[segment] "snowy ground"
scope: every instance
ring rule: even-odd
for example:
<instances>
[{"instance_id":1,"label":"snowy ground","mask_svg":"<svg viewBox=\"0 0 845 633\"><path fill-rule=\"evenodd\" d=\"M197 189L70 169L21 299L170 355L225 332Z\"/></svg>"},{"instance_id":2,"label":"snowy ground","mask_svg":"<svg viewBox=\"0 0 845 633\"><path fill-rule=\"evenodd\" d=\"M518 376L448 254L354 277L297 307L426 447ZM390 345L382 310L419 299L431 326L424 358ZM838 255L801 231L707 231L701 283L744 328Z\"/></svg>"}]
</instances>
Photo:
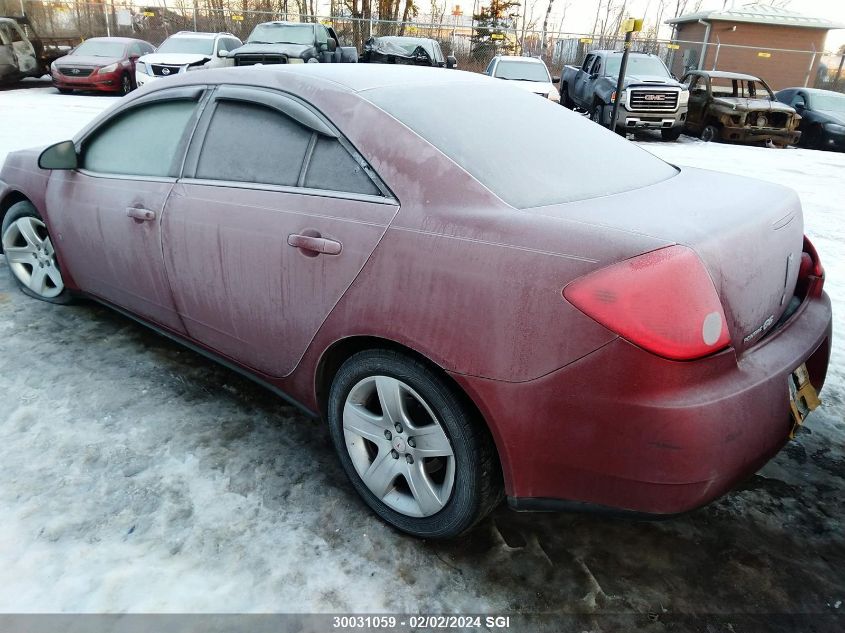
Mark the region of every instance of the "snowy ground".
<instances>
[{"instance_id":1,"label":"snowy ground","mask_svg":"<svg viewBox=\"0 0 845 633\"><path fill-rule=\"evenodd\" d=\"M792 613L836 615L845 611L845 347L845 155L799 150L774 150L706 144L688 139L672 144L642 141L644 147L669 161L755 176L797 188L804 204L806 227L826 266L838 333L824 407L811 417L806 430L760 473L727 497L695 513L667 522L638 522L579 515L518 515L501 508L470 535L446 545L420 542L394 533L369 514L345 481L321 424L304 418L271 394L109 311L92 304L56 307L28 299L14 289L4 263L0 265L0 590L0 612L310 612L347 611L575 613L607 618L636 613L626 629L665 630L659 621L677 613ZM0 160L10 150L68 138L114 98L59 95L47 87L0 92ZM601 631L606 619L590 626Z\"/></svg>"}]
</instances>

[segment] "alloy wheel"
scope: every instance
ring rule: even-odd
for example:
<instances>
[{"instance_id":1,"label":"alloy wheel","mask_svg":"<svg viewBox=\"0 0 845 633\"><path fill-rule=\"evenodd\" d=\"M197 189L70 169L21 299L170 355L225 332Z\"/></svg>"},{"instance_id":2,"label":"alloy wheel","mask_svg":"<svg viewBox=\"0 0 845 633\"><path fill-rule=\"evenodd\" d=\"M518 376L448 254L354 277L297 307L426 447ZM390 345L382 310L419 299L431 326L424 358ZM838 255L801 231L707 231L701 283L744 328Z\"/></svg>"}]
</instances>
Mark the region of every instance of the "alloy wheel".
<instances>
[{"instance_id":1,"label":"alloy wheel","mask_svg":"<svg viewBox=\"0 0 845 633\"><path fill-rule=\"evenodd\" d=\"M53 247L45 225L39 218L24 215L9 225L2 237L3 250L12 272L21 283L38 296L45 298L56 298L64 289L61 273L58 267Z\"/></svg>"},{"instance_id":2,"label":"alloy wheel","mask_svg":"<svg viewBox=\"0 0 845 633\"><path fill-rule=\"evenodd\" d=\"M410 386L395 378L380 375L367 377L352 387L345 401L342 417L346 449L354 467L362 481L375 496L393 510L410 517L428 517L442 510L450 499L455 481L455 457L450 440L432 410Z\"/></svg>"},{"instance_id":3,"label":"alloy wheel","mask_svg":"<svg viewBox=\"0 0 845 633\"><path fill-rule=\"evenodd\" d=\"M132 89L131 81L129 75L124 74L121 81L122 91L122 95L126 95L130 93Z\"/></svg>"}]
</instances>

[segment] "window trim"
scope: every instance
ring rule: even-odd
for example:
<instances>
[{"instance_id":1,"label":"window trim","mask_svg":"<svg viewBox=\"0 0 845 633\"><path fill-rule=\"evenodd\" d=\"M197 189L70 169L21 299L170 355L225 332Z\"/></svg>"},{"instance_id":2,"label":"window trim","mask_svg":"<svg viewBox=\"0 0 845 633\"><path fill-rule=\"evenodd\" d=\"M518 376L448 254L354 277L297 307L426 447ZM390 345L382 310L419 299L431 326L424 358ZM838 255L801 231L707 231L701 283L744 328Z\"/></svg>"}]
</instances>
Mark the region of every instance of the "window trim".
<instances>
[{"instance_id":1,"label":"window trim","mask_svg":"<svg viewBox=\"0 0 845 633\"><path fill-rule=\"evenodd\" d=\"M186 152L180 178L182 182L207 184L226 183L221 185L236 188L267 190L335 198L359 200L370 202L383 201L388 204L399 204L398 199L362 155L325 116L310 104L290 93L263 86L221 84L209 92L208 98L203 107ZM316 134L321 134L319 130L290 115L288 107L278 107L282 101L295 104L298 109L307 110L311 116L307 119L316 122L329 133L322 135L340 143L380 192L381 196L352 192L307 188L303 186L281 185L196 178L196 172L200 156L217 104L221 100L248 103L276 110L282 115L292 118ZM304 182L307 165L312 152L306 152L297 183ZM308 148L313 151L312 142Z\"/></svg>"}]
</instances>

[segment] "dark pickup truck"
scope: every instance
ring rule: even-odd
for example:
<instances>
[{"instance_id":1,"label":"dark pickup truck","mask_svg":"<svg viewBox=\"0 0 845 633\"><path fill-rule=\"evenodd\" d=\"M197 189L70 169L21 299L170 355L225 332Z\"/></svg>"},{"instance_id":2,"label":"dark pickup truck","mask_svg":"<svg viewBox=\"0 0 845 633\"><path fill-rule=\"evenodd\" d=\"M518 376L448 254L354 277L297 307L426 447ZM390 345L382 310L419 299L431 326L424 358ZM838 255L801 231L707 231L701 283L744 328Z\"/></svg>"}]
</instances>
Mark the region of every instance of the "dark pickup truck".
<instances>
[{"instance_id":1,"label":"dark pickup truck","mask_svg":"<svg viewBox=\"0 0 845 633\"><path fill-rule=\"evenodd\" d=\"M686 118L689 93L681 83L674 79L660 59L652 54L631 52L629 56L623 91L620 97L616 131L623 132L644 129L659 129L664 140L676 140L683 130ZM579 108L588 112L593 120L609 127L623 52L619 51L598 50L588 53L580 67L564 66L560 84L561 104L570 108Z\"/></svg>"},{"instance_id":2,"label":"dark pickup truck","mask_svg":"<svg viewBox=\"0 0 845 633\"><path fill-rule=\"evenodd\" d=\"M307 23L274 21L259 24L255 27L244 45L229 52L228 57L233 58L236 66L241 66L313 62L330 63L355 63L359 60L356 47L342 47L333 28L319 23Z\"/></svg>"}]
</instances>

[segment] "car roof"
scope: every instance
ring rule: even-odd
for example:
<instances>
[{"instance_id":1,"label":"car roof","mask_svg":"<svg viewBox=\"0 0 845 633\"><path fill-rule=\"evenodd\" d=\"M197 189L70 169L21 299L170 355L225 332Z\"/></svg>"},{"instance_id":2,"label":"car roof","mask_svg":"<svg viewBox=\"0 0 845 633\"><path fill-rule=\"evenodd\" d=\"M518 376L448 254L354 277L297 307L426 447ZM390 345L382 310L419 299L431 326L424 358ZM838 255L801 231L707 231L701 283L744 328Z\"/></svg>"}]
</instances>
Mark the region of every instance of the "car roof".
<instances>
[{"instance_id":1,"label":"car roof","mask_svg":"<svg viewBox=\"0 0 845 633\"><path fill-rule=\"evenodd\" d=\"M91 37L86 39L85 42L92 41L108 41L118 43L130 43L139 42L148 43L143 40L136 38L123 37L115 36L104 36L100 37Z\"/></svg>"},{"instance_id":2,"label":"car roof","mask_svg":"<svg viewBox=\"0 0 845 633\"><path fill-rule=\"evenodd\" d=\"M495 56L500 60L515 61L527 62L532 63L543 63L545 66L545 62L542 59L535 57L520 56L506 55L499 55Z\"/></svg>"},{"instance_id":3,"label":"car roof","mask_svg":"<svg viewBox=\"0 0 845 633\"><path fill-rule=\"evenodd\" d=\"M832 94L836 95L845 96L840 92L816 88L810 88L798 86L790 87L779 90L778 93L788 91L798 91L798 90L812 94Z\"/></svg>"},{"instance_id":4,"label":"car roof","mask_svg":"<svg viewBox=\"0 0 845 633\"><path fill-rule=\"evenodd\" d=\"M388 64L282 64L278 65L238 67L205 70L201 73L183 73L165 82L153 82L153 86L162 83L172 86L178 84L213 83L247 79L255 85L278 88L285 75L290 74L317 87L321 85L342 88L351 92L360 92L376 88L403 85L473 84L480 82L496 81L483 74L456 70L445 73L441 69L432 67Z\"/></svg>"},{"instance_id":5,"label":"car roof","mask_svg":"<svg viewBox=\"0 0 845 633\"><path fill-rule=\"evenodd\" d=\"M396 36L388 35L386 36L376 36L372 39L378 40L389 41L398 41L417 42L426 43L436 41L431 38L418 37L406 36Z\"/></svg>"},{"instance_id":6,"label":"car roof","mask_svg":"<svg viewBox=\"0 0 845 633\"><path fill-rule=\"evenodd\" d=\"M604 49L590 50L588 54L618 55L623 55L623 50ZM652 57L656 57L654 54L645 52L637 51L630 51L628 55L641 56Z\"/></svg>"},{"instance_id":7,"label":"car roof","mask_svg":"<svg viewBox=\"0 0 845 633\"><path fill-rule=\"evenodd\" d=\"M202 32L184 31L180 31L169 36L172 38L180 38L184 37L187 38L210 39L214 38L220 35L232 35L231 33L225 32Z\"/></svg>"},{"instance_id":8,"label":"car roof","mask_svg":"<svg viewBox=\"0 0 845 633\"><path fill-rule=\"evenodd\" d=\"M749 80L760 81L758 77L748 74L725 71L692 70L689 74L699 74L706 75L712 78L720 78L744 80Z\"/></svg>"}]
</instances>

